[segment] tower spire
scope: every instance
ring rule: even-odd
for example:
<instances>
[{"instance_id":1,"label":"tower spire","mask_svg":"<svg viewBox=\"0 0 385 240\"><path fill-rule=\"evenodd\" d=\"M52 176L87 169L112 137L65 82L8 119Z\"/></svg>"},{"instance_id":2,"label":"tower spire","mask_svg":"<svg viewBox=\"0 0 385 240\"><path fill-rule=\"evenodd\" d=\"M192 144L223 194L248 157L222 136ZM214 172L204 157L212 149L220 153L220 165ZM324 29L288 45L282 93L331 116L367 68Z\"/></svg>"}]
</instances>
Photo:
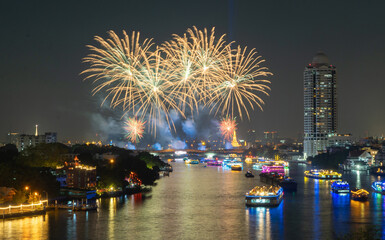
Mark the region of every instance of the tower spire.
<instances>
[{"instance_id":1,"label":"tower spire","mask_svg":"<svg viewBox=\"0 0 385 240\"><path fill-rule=\"evenodd\" d=\"M239 147L242 146L238 143L236 135L236 130L234 130L233 137L231 144L233 147Z\"/></svg>"},{"instance_id":2,"label":"tower spire","mask_svg":"<svg viewBox=\"0 0 385 240\"><path fill-rule=\"evenodd\" d=\"M38 125L34 126L36 127L35 134L35 136L38 136Z\"/></svg>"}]
</instances>

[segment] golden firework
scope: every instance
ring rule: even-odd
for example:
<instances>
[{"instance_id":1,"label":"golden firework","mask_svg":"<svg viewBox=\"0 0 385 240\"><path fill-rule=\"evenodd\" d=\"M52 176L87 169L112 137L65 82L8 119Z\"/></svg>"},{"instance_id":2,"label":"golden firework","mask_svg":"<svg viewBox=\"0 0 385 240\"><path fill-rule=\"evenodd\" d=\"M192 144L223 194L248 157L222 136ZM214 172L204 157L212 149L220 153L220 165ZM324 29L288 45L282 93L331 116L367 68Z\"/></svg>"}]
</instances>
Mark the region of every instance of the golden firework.
<instances>
[{"instance_id":1,"label":"golden firework","mask_svg":"<svg viewBox=\"0 0 385 240\"><path fill-rule=\"evenodd\" d=\"M115 32L109 31L106 39L96 36L95 39L101 47L87 46L92 52L83 60L91 66L81 73L87 75L84 79L92 79L97 86L92 90L93 94L104 91L106 94L102 104L108 100L112 109L120 105L126 114L137 116L142 123L147 118L151 129L156 133L156 124L164 119L170 127L174 127L172 120L169 116L169 112L173 109L184 117L186 112L190 110L192 115L202 105L208 107L212 113L233 119L237 114L242 119L244 114L250 119L249 108L253 110L257 105L261 110L264 102L259 93L268 95L270 81L265 79L271 74L266 67L260 66L264 61L254 49L250 51L239 46L234 50L231 43L225 42L225 34L216 39L214 27L209 32L206 28L201 31L194 26L181 36L174 34L173 39L162 44L159 48L155 48L152 39L140 40L140 32L132 32L131 37L123 30L123 38L119 38Z\"/></svg>"},{"instance_id":2,"label":"golden firework","mask_svg":"<svg viewBox=\"0 0 385 240\"><path fill-rule=\"evenodd\" d=\"M227 47L226 56L226 60L221 62L222 73L221 77L216 78L217 82L213 83L208 91L211 97L206 104L216 114L220 111L222 116L229 116L232 118L238 115L242 120L243 116L243 111L249 119L250 117L248 109L249 107L254 110L254 105L256 105L262 110L263 99L255 93L259 92L268 96L269 85L270 81L262 78L272 75L266 67L261 67L260 64L264 62L254 49L248 52L246 47L242 49L239 45L236 50L231 49L231 47Z\"/></svg>"}]
</instances>

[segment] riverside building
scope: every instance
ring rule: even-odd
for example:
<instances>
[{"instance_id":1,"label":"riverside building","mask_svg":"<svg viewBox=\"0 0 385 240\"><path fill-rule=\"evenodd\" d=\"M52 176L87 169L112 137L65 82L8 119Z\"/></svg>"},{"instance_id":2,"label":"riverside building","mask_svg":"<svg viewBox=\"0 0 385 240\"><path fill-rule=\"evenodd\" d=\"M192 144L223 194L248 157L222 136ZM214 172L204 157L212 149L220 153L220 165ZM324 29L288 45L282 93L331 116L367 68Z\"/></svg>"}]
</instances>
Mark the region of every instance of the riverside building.
<instances>
[{"instance_id":1,"label":"riverside building","mask_svg":"<svg viewBox=\"0 0 385 240\"><path fill-rule=\"evenodd\" d=\"M314 57L311 63L305 67L304 74L304 159L310 156L314 156L321 152L325 152L329 144L329 138L337 135L337 79L336 66L330 65L328 57L323 53L319 51Z\"/></svg>"}]
</instances>

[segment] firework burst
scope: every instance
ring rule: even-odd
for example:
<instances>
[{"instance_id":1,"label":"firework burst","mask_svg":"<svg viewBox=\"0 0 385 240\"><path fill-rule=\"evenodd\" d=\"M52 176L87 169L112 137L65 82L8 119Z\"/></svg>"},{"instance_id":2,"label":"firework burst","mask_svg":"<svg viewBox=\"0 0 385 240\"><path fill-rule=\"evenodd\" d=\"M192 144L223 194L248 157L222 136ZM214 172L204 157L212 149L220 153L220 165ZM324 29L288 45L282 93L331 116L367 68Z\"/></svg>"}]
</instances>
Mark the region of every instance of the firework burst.
<instances>
[{"instance_id":1,"label":"firework burst","mask_svg":"<svg viewBox=\"0 0 385 240\"><path fill-rule=\"evenodd\" d=\"M264 62L261 56L257 56L254 49L248 52L246 46L243 50L239 45L238 48L234 50L229 47L227 49L227 60L222 62L222 74L221 78L217 78L217 82L209 90L211 97L206 105L211 106L211 111L215 111L215 115L220 111L222 115L226 116L235 117L236 113L242 120L244 112L249 120L250 118L248 107L250 107L253 111L256 104L261 110L264 102L255 92L259 92L268 95L269 85L270 81L259 78L273 75L264 67L260 67L260 64Z\"/></svg>"},{"instance_id":2,"label":"firework burst","mask_svg":"<svg viewBox=\"0 0 385 240\"><path fill-rule=\"evenodd\" d=\"M109 31L106 39L96 36L95 40L100 46L88 46L92 53L84 58L84 62L90 64L89 68L81 73L87 75L85 79L93 79L95 86L92 93L105 92L104 102L108 101L112 108L121 106L125 114L138 117L138 122L148 123L152 132L156 133L156 124L165 118L170 128L176 129L169 115L170 110L174 110L185 118L185 114L189 109L192 115L202 105L210 109L211 113L225 117L223 124L229 123L233 130L224 134L228 139L236 125L234 120L235 116L250 118L249 109L253 110L257 107L261 109L264 102L260 95L268 95L270 81L264 79L271 74L267 68L259 66L264 62L254 49L250 51L246 48L238 47L234 49L231 43L225 42L225 35L215 37L215 28L199 30L195 26L182 35L174 34L172 39L155 48L152 39L141 40L139 32L133 32L129 36L124 30L122 39L114 31Z\"/></svg>"},{"instance_id":3,"label":"firework burst","mask_svg":"<svg viewBox=\"0 0 385 240\"><path fill-rule=\"evenodd\" d=\"M220 123L220 128L219 126L222 135L223 135L225 139L230 140L233 133L236 129L236 124L237 126L235 119L232 119L228 117L226 118L224 118Z\"/></svg>"},{"instance_id":4,"label":"firework burst","mask_svg":"<svg viewBox=\"0 0 385 240\"><path fill-rule=\"evenodd\" d=\"M125 109L134 107L137 103L137 98L135 98L138 88L139 77L141 76L141 70L144 64L153 53L149 50L153 44L151 39L146 39L140 42L140 36L139 32L132 32L131 38L124 30L122 40L114 31L108 31L109 37L107 40L96 35L95 39L100 45L100 47L86 46L93 52L83 59L84 63L89 63L90 67L81 73L88 75L85 80L92 78L97 86L91 91L95 94L103 90L107 93L103 103L110 98L110 106L114 108L119 105L122 104Z\"/></svg>"},{"instance_id":5,"label":"firework burst","mask_svg":"<svg viewBox=\"0 0 385 240\"><path fill-rule=\"evenodd\" d=\"M126 120L125 123L125 129L127 133L126 137L132 142L134 143L138 143L143 136L146 122L141 121L135 118L131 118L131 117Z\"/></svg>"},{"instance_id":6,"label":"firework burst","mask_svg":"<svg viewBox=\"0 0 385 240\"><path fill-rule=\"evenodd\" d=\"M157 122L161 122L164 117L169 125L174 127L172 120L169 116L169 110L174 109L185 118L184 112L177 106L176 102L185 100L182 95L173 96L172 92L175 91L173 83L169 81L170 76L170 72L166 70L163 64L162 65L163 60L160 54L160 51L156 51L151 57L146 60L141 72L141 74L138 78L139 80L136 92L134 98L137 103L135 107L130 109L124 109L134 111L134 114L141 116L142 121L147 114L152 130L156 133L156 128Z\"/></svg>"},{"instance_id":7,"label":"firework burst","mask_svg":"<svg viewBox=\"0 0 385 240\"><path fill-rule=\"evenodd\" d=\"M160 49L165 55L165 64L171 73L171 80L174 86L174 90L172 93L176 96L183 96L179 104L180 108L185 111L187 103L190 108L192 113L198 109L198 103L206 101L208 90L211 85L217 82L216 78L221 77L221 62L224 58L225 48L226 44L224 40L225 35L215 39L215 27L208 31L205 27L204 31L198 30L195 26L191 29L187 29L187 33L181 36L174 34L173 40L163 43Z\"/></svg>"}]
</instances>

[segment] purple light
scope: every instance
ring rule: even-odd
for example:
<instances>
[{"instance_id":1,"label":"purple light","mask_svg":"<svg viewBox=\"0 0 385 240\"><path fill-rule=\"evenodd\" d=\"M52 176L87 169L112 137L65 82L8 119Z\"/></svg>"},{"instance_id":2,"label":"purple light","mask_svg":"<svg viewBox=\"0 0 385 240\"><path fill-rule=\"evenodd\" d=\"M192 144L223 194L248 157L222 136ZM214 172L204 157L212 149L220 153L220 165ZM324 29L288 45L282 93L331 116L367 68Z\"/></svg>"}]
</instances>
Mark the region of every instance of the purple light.
<instances>
[{"instance_id":1,"label":"purple light","mask_svg":"<svg viewBox=\"0 0 385 240\"><path fill-rule=\"evenodd\" d=\"M280 173L284 174L284 167L282 166L269 166L263 165L262 167L262 171L260 172L265 173L269 173L273 172Z\"/></svg>"}]
</instances>

